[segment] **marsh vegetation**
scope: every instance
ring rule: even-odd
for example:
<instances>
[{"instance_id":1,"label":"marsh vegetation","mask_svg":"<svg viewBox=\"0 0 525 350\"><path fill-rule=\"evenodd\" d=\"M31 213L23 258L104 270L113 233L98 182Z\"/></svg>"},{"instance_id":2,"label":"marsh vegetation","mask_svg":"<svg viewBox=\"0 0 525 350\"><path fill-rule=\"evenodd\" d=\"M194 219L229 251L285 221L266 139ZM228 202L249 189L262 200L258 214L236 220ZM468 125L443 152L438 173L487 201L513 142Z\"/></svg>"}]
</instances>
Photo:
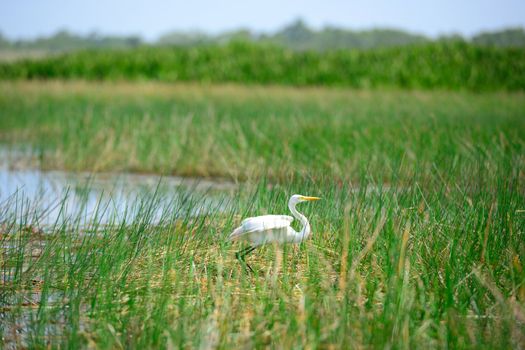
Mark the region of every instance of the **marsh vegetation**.
<instances>
[{"instance_id":1,"label":"marsh vegetation","mask_svg":"<svg viewBox=\"0 0 525 350\"><path fill-rule=\"evenodd\" d=\"M168 195L157 186L126 203L124 210L137 214L126 218L116 215L101 223L102 211L113 209L103 205L76 215L63 215L39 230L46 213L20 190L16 196L0 197L0 331L4 347L193 348L271 347L280 348L370 348L518 347L525 342L525 193L524 180L525 144L524 93L479 93L436 91L362 90L216 85L169 85L157 83L5 82L0 84L0 140L7 149L25 147L32 156L31 167L69 171L147 173L223 178L234 183L210 203L208 195L198 190L174 189ZM293 193L321 196L324 200L303 208L312 225L313 238L300 246L266 246L248 258L256 273L248 275L233 257L238 247L225 239L242 217L285 212L288 198ZM56 196L56 207L64 206L66 193Z\"/></svg>"}]
</instances>

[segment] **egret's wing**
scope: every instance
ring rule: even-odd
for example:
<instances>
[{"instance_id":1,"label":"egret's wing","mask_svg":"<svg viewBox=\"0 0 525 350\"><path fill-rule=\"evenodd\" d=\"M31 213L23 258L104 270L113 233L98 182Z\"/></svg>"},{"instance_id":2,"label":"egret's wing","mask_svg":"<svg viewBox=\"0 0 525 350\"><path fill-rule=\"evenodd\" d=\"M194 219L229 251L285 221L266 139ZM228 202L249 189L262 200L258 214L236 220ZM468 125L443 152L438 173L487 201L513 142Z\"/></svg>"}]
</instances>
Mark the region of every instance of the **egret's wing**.
<instances>
[{"instance_id":1,"label":"egret's wing","mask_svg":"<svg viewBox=\"0 0 525 350\"><path fill-rule=\"evenodd\" d=\"M285 229L290 226L291 222L293 221L293 217L285 215L265 215L256 217L248 218L243 221L240 226L233 231L229 237L232 241L233 240L237 239L244 235L252 233L269 231L274 231L282 229Z\"/></svg>"},{"instance_id":2,"label":"egret's wing","mask_svg":"<svg viewBox=\"0 0 525 350\"><path fill-rule=\"evenodd\" d=\"M254 225L274 222L285 221L289 222L290 224L293 220L293 216L283 215L262 215L264 216L251 217L246 219L242 221L241 225Z\"/></svg>"}]
</instances>

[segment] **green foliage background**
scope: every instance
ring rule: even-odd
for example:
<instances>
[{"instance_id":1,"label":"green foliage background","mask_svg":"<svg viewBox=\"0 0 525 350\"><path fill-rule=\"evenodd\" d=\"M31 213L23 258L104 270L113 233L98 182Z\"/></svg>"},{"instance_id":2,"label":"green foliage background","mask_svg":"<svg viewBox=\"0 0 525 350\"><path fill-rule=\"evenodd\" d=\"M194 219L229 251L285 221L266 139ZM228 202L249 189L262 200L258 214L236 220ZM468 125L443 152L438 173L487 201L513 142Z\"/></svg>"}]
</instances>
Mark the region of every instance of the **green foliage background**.
<instances>
[{"instance_id":1,"label":"green foliage background","mask_svg":"<svg viewBox=\"0 0 525 350\"><path fill-rule=\"evenodd\" d=\"M394 87L396 88L470 90L474 91L503 90L515 91L525 89L525 49L480 47L464 43L436 43L419 46L410 46L370 50L343 50L326 52L306 51L299 52L271 45L252 44L244 42L237 42L222 46L209 46L186 48L163 48L143 47L131 50L111 51L85 51L35 60L26 60L0 64L0 79L76 79L99 80L153 80L170 82L195 81L208 83L227 82L262 84L342 86L357 88Z\"/></svg>"}]
</instances>

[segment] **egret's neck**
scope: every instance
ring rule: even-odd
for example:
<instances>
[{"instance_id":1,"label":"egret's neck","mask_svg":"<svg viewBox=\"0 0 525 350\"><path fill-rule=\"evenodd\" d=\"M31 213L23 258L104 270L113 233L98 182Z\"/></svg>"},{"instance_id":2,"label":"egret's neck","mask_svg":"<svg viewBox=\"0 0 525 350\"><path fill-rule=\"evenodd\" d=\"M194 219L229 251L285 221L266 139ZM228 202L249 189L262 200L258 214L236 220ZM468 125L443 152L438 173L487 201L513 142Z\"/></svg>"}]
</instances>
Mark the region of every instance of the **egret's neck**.
<instances>
[{"instance_id":1,"label":"egret's neck","mask_svg":"<svg viewBox=\"0 0 525 350\"><path fill-rule=\"evenodd\" d=\"M295 218L296 218L300 221L302 225L302 229L299 233L299 239L298 241L300 242L307 239L310 235L311 231L310 229L310 225L308 220L303 214L299 213L295 207L295 203L289 203L289 208Z\"/></svg>"}]
</instances>

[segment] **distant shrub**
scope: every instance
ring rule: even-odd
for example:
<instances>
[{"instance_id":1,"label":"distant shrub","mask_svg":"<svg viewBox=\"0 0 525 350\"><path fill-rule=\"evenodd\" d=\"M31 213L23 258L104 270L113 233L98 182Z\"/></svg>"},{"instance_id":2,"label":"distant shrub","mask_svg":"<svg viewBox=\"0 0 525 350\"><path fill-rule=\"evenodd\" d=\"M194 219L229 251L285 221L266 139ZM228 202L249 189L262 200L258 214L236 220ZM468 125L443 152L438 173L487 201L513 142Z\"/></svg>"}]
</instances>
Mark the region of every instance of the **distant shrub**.
<instances>
[{"instance_id":1,"label":"distant shrub","mask_svg":"<svg viewBox=\"0 0 525 350\"><path fill-rule=\"evenodd\" d=\"M205 46L188 48L176 47L143 47L127 50L96 50L73 53L33 60L27 60L0 64L0 79L76 79L99 80L155 80L171 82L182 81L213 82L231 82L255 84L312 85L341 86L357 88L392 87L413 89L520 90L525 89L525 49L482 47L462 42L442 42L410 46L369 50L344 50L324 52L306 51L298 52L276 46L239 42L221 46Z\"/></svg>"}]
</instances>

